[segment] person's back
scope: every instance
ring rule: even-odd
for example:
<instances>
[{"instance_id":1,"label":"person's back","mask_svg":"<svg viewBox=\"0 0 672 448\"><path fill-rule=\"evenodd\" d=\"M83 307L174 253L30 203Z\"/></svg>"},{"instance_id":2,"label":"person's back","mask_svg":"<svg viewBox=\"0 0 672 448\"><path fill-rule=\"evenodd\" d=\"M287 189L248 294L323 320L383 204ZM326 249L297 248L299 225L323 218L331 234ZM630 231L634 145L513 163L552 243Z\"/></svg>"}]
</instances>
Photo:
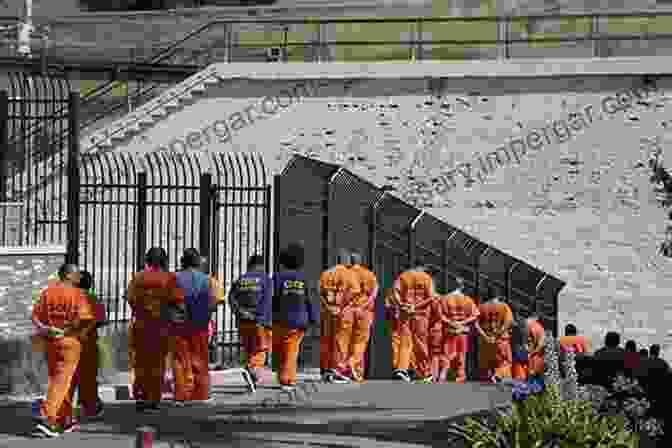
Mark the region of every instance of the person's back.
<instances>
[{"instance_id":1,"label":"person's back","mask_svg":"<svg viewBox=\"0 0 672 448\"><path fill-rule=\"evenodd\" d=\"M132 307L137 319L143 321L159 321L162 317L162 306L169 303L178 303L183 301L183 296L180 295L177 289L177 278L175 273L171 272L136 272L129 286L128 298L129 304Z\"/></svg>"},{"instance_id":2,"label":"person's back","mask_svg":"<svg viewBox=\"0 0 672 448\"><path fill-rule=\"evenodd\" d=\"M625 374L625 350L619 346L620 342L620 337L617 333L609 332L605 339L605 346L595 352L592 363L593 377L594 382L610 389L612 388L615 377L620 374Z\"/></svg>"},{"instance_id":3,"label":"person's back","mask_svg":"<svg viewBox=\"0 0 672 448\"><path fill-rule=\"evenodd\" d=\"M233 309L238 319L242 321L253 321L270 325L272 318L267 308L273 304L268 300L272 294L270 279L269 275L263 270L250 270L241 275L234 284L229 298L229 302Z\"/></svg>"},{"instance_id":4,"label":"person's back","mask_svg":"<svg viewBox=\"0 0 672 448\"><path fill-rule=\"evenodd\" d=\"M41 294L40 306L36 308L36 317L43 324L49 327L59 328L65 330L65 337L86 337L81 332L82 329L79 324L79 319L81 311L83 307L83 302L89 304L88 312L95 313L95 310L90 306L89 301L85 294L79 288L65 285L59 282L49 286ZM90 331L89 325L86 330Z\"/></svg>"},{"instance_id":5,"label":"person's back","mask_svg":"<svg viewBox=\"0 0 672 448\"><path fill-rule=\"evenodd\" d=\"M210 315L212 308L212 300L210 288L210 283L208 275L202 272L194 270L184 270L176 273L176 286L183 291L188 320L185 326L188 329L193 329L199 331L207 328L210 320Z\"/></svg>"}]
</instances>

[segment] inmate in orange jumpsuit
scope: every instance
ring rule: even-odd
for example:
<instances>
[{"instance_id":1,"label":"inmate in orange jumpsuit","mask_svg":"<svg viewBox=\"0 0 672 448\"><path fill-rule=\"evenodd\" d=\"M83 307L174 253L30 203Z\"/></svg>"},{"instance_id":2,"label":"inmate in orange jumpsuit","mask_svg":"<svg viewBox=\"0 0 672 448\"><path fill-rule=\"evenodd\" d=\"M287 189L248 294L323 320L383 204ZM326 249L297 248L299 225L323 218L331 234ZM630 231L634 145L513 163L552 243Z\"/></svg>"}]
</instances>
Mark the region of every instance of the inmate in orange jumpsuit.
<instances>
[{"instance_id":1,"label":"inmate in orange jumpsuit","mask_svg":"<svg viewBox=\"0 0 672 448\"><path fill-rule=\"evenodd\" d=\"M64 336L48 336L46 340L48 371L48 386L47 399L42 403L41 415L46 417L48 424L52 427L67 425L72 417L73 378L80 360L82 344L91 333L91 329L95 327L95 310L91 305L83 292L78 288L59 284L49 287L42 292L40 300L33 308L32 317L34 321L38 321L47 326L64 330Z\"/></svg>"},{"instance_id":2,"label":"inmate in orange jumpsuit","mask_svg":"<svg viewBox=\"0 0 672 448\"><path fill-rule=\"evenodd\" d=\"M568 351L572 351L576 353L587 353L591 351L591 342L588 337L577 335L572 336L561 336L559 339L559 343L561 350L568 352Z\"/></svg>"},{"instance_id":3,"label":"inmate in orange jumpsuit","mask_svg":"<svg viewBox=\"0 0 672 448\"><path fill-rule=\"evenodd\" d=\"M350 303L345 306L341 313L339 329L339 349L347 352L350 356L341 359L341 364L337 366L339 370L349 372L355 381L362 381L364 377L364 367L363 362L370 338L370 334L375 310L375 300L378 290L378 284L375 274L362 265L354 265L349 268L358 277L360 288L353 295Z\"/></svg>"},{"instance_id":4,"label":"inmate in orange jumpsuit","mask_svg":"<svg viewBox=\"0 0 672 448\"><path fill-rule=\"evenodd\" d=\"M133 335L133 344L135 348L135 381L137 389L134 393L135 400L157 403L161 400L161 391L165 367L165 358L167 350L168 329L166 323L162 318L161 311L162 305L173 303L181 303L184 299L182 291L176 287L176 274L167 272L141 272L135 274L128 287L128 301L135 314L135 321Z\"/></svg>"},{"instance_id":5,"label":"inmate in orange jumpsuit","mask_svg":"<svg viewBox=\"0 0 672 448\"><path fill-rule=\"evenodd\" d=\"M348 350L343 333L339 333L339 327L344 328L344 322L339 318L344 305L352 300L353 295L358 294L361 287L357 276L344 265L336 265L335 267L322 273L320 277L320 293L321 301L320 324L320 369L338 370L339 366L347 365ZM342 375L349 372L337 372Z\"/></svg>"},{"instance_id":6,"label":"inmate in orange jumpsuit","mask_svg":"<svg viewBox=\"0 0 672 448\"><path fill-rule=\"evenodd\" d=\"M466 380L465 359L468 343L468 325L479 317L480 313L473 300L462 294L450 294L439 298L434 302L437 310L437 316L431 329L432 341L433 363L439 370L438 378L444 383L449 369L454 369L456 373L456 382L462 383Z\"/></svg>"},{"instance_id":7,"label":"inmate in orange jumpsuit","mask_svg":"<svg viewBox=\"0 0 672 448\"><path fill-rule=\"evenodd\" d=\"M394 287L398 292L401 304L413 306L413 317L409 321L398 318L393 321L393 352L396 345L400 353L392 357L397 359L399 363L392 368L408 370L410 362L410 355L407 351L413 351L415 356L416 370L419 377L424 380L431 378L432 371L429 332L429 328L435 307L432 303L435 295L432 278L427 272L411 270L402 273L395 283ZM398 335L396 342L394 335Z\"/></svg>"},{"instance_id":8,"label":"inmate in orange jumpsuit","mask_svg":"<svg viewBox=\"0 0 672 448\"><path fill-rule=\"evenodd\" d=\"M76 379L79 390L79 400L85 415L92 416L96 414L99 396L98 393L98 382L97 380L99 367L98 340L98 334L97 327L104 324L106 319L104 306L98 303L94 294L86 294L91 306L96 310L96 325L92 328L82 344L82 351L79 366L77 370Z\"/></svg>"},{"instance_id":9,"label":"inmate in orange jumpsuit","mask_svg":"<svg viewBox=\"0 0 672 448\"><path fill-rule=\"evenodd\" d=\"M175 382L175 398L176 402L195 401L204 401L209 399L209 377L208 360L209 356L208 339L208 325L210 318L210 311L214 308L215 300L215 292L212 281L206 273L186 270L177 273L177 285L182 291L187 305L188 321L173 327L175 333L174 342L173 366Z\"/></svg>"},{"instance_id":10,"label":"inmate in orange jumpsuit","mask_svg":"<svg viewBox=\"0 0 672 448\"><path fill-rule=\"evenodd\" d=\"M529 368L528 377L539 377L544 375L544 346L545 332L542 323L535 319L528 319L528 342L529 364Z\"/></svg>"},{"instance_id":11,"label":"inmate in orange jumpsuit","mask_svg":"<svg viewBox=\"0 0 672 448\"><path fill-rule=\"evenodd\" d=\"M513 321L512 311L508 305L499 301L490 301L480 305L479 309L480 315L478 323L481 334L479 342L479 363L481 374L481 380L488 381L494 376L501 378L509 378L513 375L511 371L512 363L511 336L510 331Z\"/></svg>"}]
</instances>

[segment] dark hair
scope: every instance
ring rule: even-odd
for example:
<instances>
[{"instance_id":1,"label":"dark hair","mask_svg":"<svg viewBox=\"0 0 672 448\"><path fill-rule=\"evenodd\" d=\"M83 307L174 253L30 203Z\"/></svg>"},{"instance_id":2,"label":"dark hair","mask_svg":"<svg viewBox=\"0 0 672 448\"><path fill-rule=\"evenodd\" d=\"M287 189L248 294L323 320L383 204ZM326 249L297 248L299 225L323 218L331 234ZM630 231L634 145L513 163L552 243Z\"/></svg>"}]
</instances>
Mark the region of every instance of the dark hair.
<instances>
[{"instance_id":1,"label":"dark hair","mask_svg":"<svg viewBox=\"0 0 672 448\"><path fill-rule=\"evenodd\" d=\"M196 268L200 268L202 263L200 254L198 250L194 248L188 248L183 251L183 254L180 259L180 262L182 269Z\"/></svg>"},{"instance_id":2,"label":"dark hair","mask_svg":"<svg viewBox=\"0 0 672 448\"><path fill-rule=\"evenodd\" d=\"M78 265L67 263L60 266L58 273L60 280L64 280L67 274L73 273L80 272Z\"/></svg>"},{"instance_id":3,"label":"dark hair","mask_svg":"<svg viewBox=\"0 0 672 448\"><path fill-rule=\"evenodd\" d=\"M249 257L247 265L247 268L250 269L256 266L261 266L265 265L265 262L264 257L258 254L256 254Z\"/></svg>"},{"instance_id":4,"label":"dark hair","mask_svg":"<svg viewBox=\"0 0 672 448\"><path fill-rule=\"evenodd\" d=\"M658 357L660 353L660 350L661 348L659 344L652 344L650 348L650 355L653 357Z\"/></svg>"},{"instance_id":5,"label":"dark hair","mask_svg":"<svg viewBox=\"0 0 672 448\"><path fill-rule=\"evenodd\" d=\"M575 325L573 324L567 324L565 327L565 335L568 336L576 336L578 333L578 331Z\"/></svg>"},{"instance_id":6,"label":"dark hair","mask_svg":"<svg viewBox=\"0 0 672 448\"><path fill-rule=\"evenodd\" d=\"M643 357L648 357L649 353L649 352L646 348L642 348L641 350L640 348L639 354Z\"/></svg>"},{"instance_id":7,"label":"dark hair","mask_svg":"<svg viewBox=\"0 0 672 448\"><path fill-rule=\"evenodd\" d=\"M360 253L356 252L353 251L350 256L351 260L351 264L356 265L363 265L364 263L364 258Z\"/></svg>"},{"instance_id":8,"label":"dark hair","mask_svg":"<svg viewBox=\"0 0 672 448\"><path fill-rule=\"evenodd\" d=\"M351 255L347 250L343 249L338 249L336 255L336 264L345 265L349 265L352 263L352 259Z\"/></svg>"},{"instance_id":9,"label":"dark hair","mask_svg":"<svg viewBox=\"0 0 672 448\"><path fill-rule=\"evenodd\" d=\"M635 341L633 340L628 340L625 344L625 349L626 351L635 352L637 351L637 346Z\"/></svg>"},{"instance_id":10,"label":"dark hair","mask_svg":"<svg viewBox=\"0 0 672 448\"><path fill-rule=\"evenodd\" d=\"M147 252L145 256L145 263L151 266L158 267L165 271L169 270L168 269L168 256L166 252L163 248L159 247L151 247Z\"/></svg>"},{"instance_id":11,"label":"dark hair","mask_svg":"<svg viewBox=\"0 0 672 448\"><path fill-rule=\"evenodd\" d=\"M93 278L91 274L86 270L82 270L80 273L80 277L79 288L80 288L86 291L90 290L93 286Z\"/></svg>"},{"instance_id":12,"label":"dark hair","mask_svg":"<svg viewBox=\"0 0 672 448\"><path fill-rule=\"evenodd\" d=\"M614 348L619 346L620 344L620 334L615 332L608 332L605 337L605 346L610 348Z\"/></svg>"},{"instance_id":13,"label":"dark hair","mask_svg":"<svg viewBox=\"0 0 672 448\"><path fill-rule=\"evenodd\" d=\"M297 270L302 268L304 264L305 251L303 246L299 243L289 243L287 247L282 250L279 255L279 261L281 265L289 269L293 270Z\"/></svg>"}]
</instances>

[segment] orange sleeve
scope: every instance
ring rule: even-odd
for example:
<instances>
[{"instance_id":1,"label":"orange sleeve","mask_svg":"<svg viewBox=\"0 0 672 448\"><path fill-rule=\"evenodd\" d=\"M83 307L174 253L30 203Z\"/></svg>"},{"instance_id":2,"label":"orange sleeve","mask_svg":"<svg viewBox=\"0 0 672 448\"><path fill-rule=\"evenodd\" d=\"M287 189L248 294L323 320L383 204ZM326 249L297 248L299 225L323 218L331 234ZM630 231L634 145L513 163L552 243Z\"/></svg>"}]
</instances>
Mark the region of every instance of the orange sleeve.
<instances>
[{"instance_id":1,"label":"orange sleeve","mask_svg":"<svg viewBox=\"0 0 672 448\"><path fill-rule=\"evenodd\" d=\"M78 299L77 297L78 307L78 314L77 319L84 321L92 320L96 320L96 311L95 309L84 292L80 292Z\"/></svg>"},{"instance_id":2,"label":"orange sleeve","mask_svg":"<svg viewBox=\"0 0 672 448\"><path fill-rule=\"evenodd\" d=\"M127 301L131 307L131 308L135 308L137 305L137 299L138 295L137 286L137 277L133 274L129 282L127 292Z\"/></svg>"},{"instance_id":3,"label":"orange sleeve","mask_svg":"<svg viewBox=\"0 0 672 448\"><path fill-rule=\"evenodd\" d=\"M45 304L46 296L46 290L40 293L40 298L38 302L33 305L32 314L32 319L43 323L47 323L46 320L45 310L46 308Z\"/></svg>"}]
</instances>

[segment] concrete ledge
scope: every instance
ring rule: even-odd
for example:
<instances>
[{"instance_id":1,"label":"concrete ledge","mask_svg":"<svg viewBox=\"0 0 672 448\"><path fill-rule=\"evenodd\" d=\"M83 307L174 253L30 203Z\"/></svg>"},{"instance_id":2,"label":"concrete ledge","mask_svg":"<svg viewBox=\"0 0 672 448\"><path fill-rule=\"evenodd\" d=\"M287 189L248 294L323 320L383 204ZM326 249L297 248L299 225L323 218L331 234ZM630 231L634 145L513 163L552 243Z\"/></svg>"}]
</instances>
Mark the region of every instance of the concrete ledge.
<instances>
[{"instance_id":1,"label":"concrete ledge","mask_svg":"<svg viewBox=\"0 0 672 448\"><path fill-rule=\"evenodd\" d=\"M672 73L672 58L652 56L648 57L579 58L543 59L475 60L450 62L438 61L362 63L298 63L278 64L258 63L214 64L205 69L223 80L236 79L250 80L331 79L387 79L462 78L466 79L483 78L534 78L572 76L581 76L668 75Z\"/></svg>"}]
</instances>

